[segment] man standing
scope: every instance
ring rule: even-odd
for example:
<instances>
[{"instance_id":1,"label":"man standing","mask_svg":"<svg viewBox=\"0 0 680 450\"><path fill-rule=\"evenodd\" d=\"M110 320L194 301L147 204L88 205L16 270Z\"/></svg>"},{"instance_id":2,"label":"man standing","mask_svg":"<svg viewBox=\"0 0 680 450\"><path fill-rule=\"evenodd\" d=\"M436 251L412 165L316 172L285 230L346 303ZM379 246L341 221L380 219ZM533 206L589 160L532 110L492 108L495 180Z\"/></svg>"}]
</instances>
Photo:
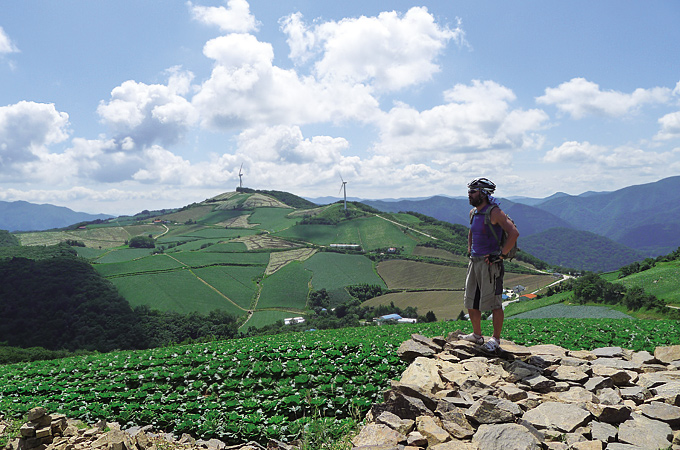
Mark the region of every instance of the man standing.
<instances>
[{"instance_id":1,"label":"man standing","mask_svg":"<svg viewBox=\"0 0 680 450\"><path fill-rule=\"evenodd\" d=\"M466 281L464 305L468 310L474 333L462 336L463 339L480 344L488 351L496 351L500 346L500 339L504 317L502 302L504 268L503 261L516 243L519 233L515 225L498 206L498 201L491 196L497 186L487 178L478 178L468 183L468 196L470 204L474 207L470 213L471 225L468 237L468 253L470 257ZM481 328L481 311L493 311L493 336L484 344ZM501 244L502 232L507 232L507 239Z\"/></svg>"}]
</instances>

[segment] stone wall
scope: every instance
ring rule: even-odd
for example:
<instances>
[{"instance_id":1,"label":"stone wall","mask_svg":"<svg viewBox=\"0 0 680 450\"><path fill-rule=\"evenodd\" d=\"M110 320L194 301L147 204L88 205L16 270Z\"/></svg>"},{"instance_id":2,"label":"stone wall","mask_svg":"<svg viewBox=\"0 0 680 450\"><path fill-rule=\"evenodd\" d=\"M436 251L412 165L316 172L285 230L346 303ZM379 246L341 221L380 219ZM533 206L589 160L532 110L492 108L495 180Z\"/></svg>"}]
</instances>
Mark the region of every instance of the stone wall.
<instances>
[{"instance_id":1,"label":"stone wall","mask_svg":"<svg viewBox=\"0 0 680 450\"><path fill-rule=\"evenodd\" d=\"M501 351L489 355L481 346L458 339L462 332L457 331L444 338L427 338L416 334L399 348L399 357L411 363L398 382L393 381L383 403L374 405L367 418L368 423L353 440L354 450L563 450L633 450L680 449L680 346L657 348L653 355L645 351L635 352L616 347L600 348L590 351L571 351L554 345L521 346L502 340Z\"/></svg>"}]
</instances>

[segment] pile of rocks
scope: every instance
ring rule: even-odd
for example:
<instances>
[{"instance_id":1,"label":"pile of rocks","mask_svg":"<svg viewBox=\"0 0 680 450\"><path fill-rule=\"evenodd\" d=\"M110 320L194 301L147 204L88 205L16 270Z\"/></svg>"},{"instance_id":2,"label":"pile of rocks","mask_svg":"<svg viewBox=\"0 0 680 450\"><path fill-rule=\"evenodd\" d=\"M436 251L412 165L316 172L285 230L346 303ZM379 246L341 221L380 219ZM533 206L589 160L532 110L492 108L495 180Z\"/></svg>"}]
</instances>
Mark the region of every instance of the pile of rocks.
<instances>
[{"instance_id":1,"label":"pile of rocks","mask_svg":"<svg viewBox=\"0 0 680 450\"><path fill-rule=\"evenodd\" d=\"M133 427L122 431L119 424L102 421L92 427L88 427L82 422L67 418L60 414L49 415L45 408L39 407L30 410L27 416L28 421L20 429L21 437L11 442L0 450L129 450L289 450L295 450L294 446L272 440L266 448L255 442L230 447L218 439L204 440L197 440L186 434L177 439L172 434L162 433L154 433L151 427Z\"/></svg>"},{"instance_id":2,"label":"pile of rocks","mask_svg":"<svg viewBox=\"0 0 680 450\"><path fill-rule=\"evenodd\" d=\"M680 346L657 348L653 355L646 351L636 352L616 347L601 348L590 351L570 351L555 345L520 346L503 340L501 352L488 354L482 347L459 339L462 332L450 333L446 339L414 335L399 348L399 356L410 363L399 382L393 381L383 403L374 405L367 418L368 423L353 440L354 450L532 450L536 449L633 450L680 449Z\"/></svg>"}]
</instances>

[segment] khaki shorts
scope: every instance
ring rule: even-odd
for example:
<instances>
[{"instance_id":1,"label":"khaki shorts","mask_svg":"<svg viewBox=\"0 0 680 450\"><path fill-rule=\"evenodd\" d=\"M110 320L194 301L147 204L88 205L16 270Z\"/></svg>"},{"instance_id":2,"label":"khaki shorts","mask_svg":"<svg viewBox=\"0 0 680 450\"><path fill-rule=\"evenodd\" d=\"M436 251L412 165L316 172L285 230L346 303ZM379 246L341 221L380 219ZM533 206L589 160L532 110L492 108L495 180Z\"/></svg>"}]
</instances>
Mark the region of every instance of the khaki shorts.
<instances>
[{"instance_id":1,"label":"khaki shorts","mask_svg":"<svg viewBox=\"0 0 680 450\"><path fill-rule=\"evenodd\" d=\"M488 265L485 261L483 257L471 257L469 262L466 283L464 302L465 309L474 309L484 311L502 309L502 300L504 269L503 261Z\"/></svg>"}]
</instances>

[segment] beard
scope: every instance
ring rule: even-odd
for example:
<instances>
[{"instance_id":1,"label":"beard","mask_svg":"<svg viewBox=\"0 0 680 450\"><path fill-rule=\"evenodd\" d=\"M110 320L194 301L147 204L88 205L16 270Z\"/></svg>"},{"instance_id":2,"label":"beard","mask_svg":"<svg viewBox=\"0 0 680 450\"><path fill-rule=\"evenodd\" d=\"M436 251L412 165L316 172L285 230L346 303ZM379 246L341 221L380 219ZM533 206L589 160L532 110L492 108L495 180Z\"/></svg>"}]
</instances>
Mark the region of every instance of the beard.
<instances>
[{"instance_id":1,"label":"beard","mask_svg":"<svg viewBox=\"0 0 680 450\"><path fill-rule=\"evenodd\" d=\"M480 194L479 196L473 197L469 197L469 202L471 206L476 207L482 204L483 202L483 198Z\"/></svg>"}]
</instances>

